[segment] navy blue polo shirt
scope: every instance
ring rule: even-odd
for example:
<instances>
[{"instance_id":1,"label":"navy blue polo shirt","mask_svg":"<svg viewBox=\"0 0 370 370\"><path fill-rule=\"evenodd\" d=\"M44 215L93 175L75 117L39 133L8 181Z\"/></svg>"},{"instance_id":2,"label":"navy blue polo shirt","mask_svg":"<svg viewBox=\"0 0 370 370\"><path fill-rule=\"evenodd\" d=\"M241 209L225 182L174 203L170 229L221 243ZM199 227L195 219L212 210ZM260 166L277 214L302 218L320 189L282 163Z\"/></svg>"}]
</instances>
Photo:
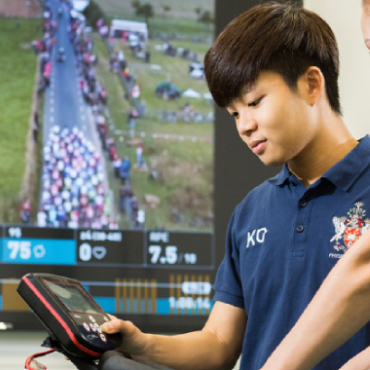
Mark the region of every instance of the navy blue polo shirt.
<instances>
[{"instance_id":1,"label":"navy blue polo shirt","mask_svg":"<svg viewBox=\"0 0 370 370\"><path fill-rule=\"evenodd\" d=\"M323 175L318 181L306 188L285 166L278 175L266 181L250 192L235 210L230 221L227 236L226 254L218 272L215 285L215 300L246 309L248 320L243 346L241 366L241 370L259 370L267 359L298 319L331 269L349 248L355 247L355 242L370 226L370 139L367 135L352 151ZM336 370L370 344L370 325L368 325L313 369L317 370Z\"/></svg>"}]
</instances>

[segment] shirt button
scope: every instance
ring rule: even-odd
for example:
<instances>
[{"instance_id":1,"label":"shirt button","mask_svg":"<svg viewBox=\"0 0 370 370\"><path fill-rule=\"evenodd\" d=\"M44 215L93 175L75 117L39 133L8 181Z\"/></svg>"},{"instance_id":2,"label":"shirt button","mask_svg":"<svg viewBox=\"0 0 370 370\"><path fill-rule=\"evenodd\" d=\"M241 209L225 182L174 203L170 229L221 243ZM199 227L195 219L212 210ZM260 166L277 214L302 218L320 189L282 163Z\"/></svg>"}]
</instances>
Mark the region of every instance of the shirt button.
<instances>
[{"instance_id":1,"label":"shirt button","mask_svg":"<svg viewBox=\"0 0 370 370\"><path fill-rule=\"evenodd\" d=\"M299 225L296 227L296 231L300 233L303 232L304 228L304 226L303 225Z\"/></svg>"},{"instance_id":2,"label":"shirt button","mask_svg":"<svg viewBox=\"0 0 370 370\"><path fill-rule=\"evenodd\" d=\"M301 208L303 208L307 206L307 201L303 199L299 201L299 204Z\"/></svg>"}]
</instances>

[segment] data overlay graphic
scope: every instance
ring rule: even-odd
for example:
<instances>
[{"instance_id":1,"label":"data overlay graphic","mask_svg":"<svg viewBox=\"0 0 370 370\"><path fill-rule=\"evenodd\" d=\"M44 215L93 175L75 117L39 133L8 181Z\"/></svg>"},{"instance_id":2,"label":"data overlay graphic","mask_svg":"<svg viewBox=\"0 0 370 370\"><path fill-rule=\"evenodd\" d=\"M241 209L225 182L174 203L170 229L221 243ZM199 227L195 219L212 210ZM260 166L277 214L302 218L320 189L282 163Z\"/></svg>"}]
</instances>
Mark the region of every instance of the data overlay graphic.
<instances>
[{"instance_id":1,"label":"data overlay graphic","mask_svg":"<svg viewBox=\"0 0 370 370\"><path fill-rule=\"evenodd\" d=\"M212 308L212 287L214 264L213 233L193 233L150 230L140 231L126 230L54 229L3 225L0 229L0 318L7 313L24 313L30 310L17 295L16 290L20 278L24 273L41 271L77 277L106 312L118 315L176 315L207 316Z\"/></svg>"}]
</instances>

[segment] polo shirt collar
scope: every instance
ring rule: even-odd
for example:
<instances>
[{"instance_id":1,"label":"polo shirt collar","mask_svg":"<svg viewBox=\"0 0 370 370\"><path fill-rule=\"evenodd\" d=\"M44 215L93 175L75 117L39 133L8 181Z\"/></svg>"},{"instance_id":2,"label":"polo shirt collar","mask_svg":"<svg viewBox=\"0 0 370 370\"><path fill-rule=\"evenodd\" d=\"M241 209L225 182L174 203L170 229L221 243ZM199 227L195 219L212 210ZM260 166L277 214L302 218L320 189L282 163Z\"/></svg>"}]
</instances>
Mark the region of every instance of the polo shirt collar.
<instances>
[{"instance_id":1,"label":"polo shirt collar","mask_svg":"<svg viewBox=\"0 0 370 370\"><path fill-rule=\"evenodd\" d=\"M359 144L340 161L328 170L322 177L325 178L331 182L337 187L344 191L348 190L362 173L370 164L370 138L368 134L362 139L360 140Z\"/></svg>"},{"instance_id":2,"label":"polo shirt collar","mask_svg":"<svg viewBox=\"0 0 370 370\"><path fill-rule=\"evenodd\" d=\"M291 174L286 163L284 165L281 171L275 176L267 180L272 184L278 186L282 185L283 184L289 180L289 177Z\"/></svg>"},{"instance_id":3,"label":"polo shirt collar","mask_svg":"<svg viewBox=\"0 0 370 370\"><path fill-rule=\"evenodd\" d=\"M328 170L322 177L330 181L337 187L345 191L349 189L359 176L370 164L370 139L369 135L366 135L353 150L349 153L341 160ZM267 181L274 185L279 186L289 182L289 178L291 174L286 164L285 163L281 172Z\"/></svg>"}]
</instances>

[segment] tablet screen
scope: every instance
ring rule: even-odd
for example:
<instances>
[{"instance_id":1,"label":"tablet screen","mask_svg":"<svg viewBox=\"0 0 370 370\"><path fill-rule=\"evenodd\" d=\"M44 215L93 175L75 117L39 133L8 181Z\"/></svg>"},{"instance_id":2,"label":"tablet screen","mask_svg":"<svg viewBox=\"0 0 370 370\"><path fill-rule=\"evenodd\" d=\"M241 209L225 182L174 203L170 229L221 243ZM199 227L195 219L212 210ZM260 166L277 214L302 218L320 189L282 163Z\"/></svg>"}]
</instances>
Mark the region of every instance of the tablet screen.
<instances>
[{"instance_id":1,"label":"tablet screen","mask_svg":"<svg viewBox=\"0 0 370 370\"><path fill-rule=\"evenodd\" d=\"M45 280L48 286L52 291L67 308L71 311L75 311L87 313L99 313L91 300L81 288L79 285L61 282L58 282Z\"/></svg>"}]
</instances>

